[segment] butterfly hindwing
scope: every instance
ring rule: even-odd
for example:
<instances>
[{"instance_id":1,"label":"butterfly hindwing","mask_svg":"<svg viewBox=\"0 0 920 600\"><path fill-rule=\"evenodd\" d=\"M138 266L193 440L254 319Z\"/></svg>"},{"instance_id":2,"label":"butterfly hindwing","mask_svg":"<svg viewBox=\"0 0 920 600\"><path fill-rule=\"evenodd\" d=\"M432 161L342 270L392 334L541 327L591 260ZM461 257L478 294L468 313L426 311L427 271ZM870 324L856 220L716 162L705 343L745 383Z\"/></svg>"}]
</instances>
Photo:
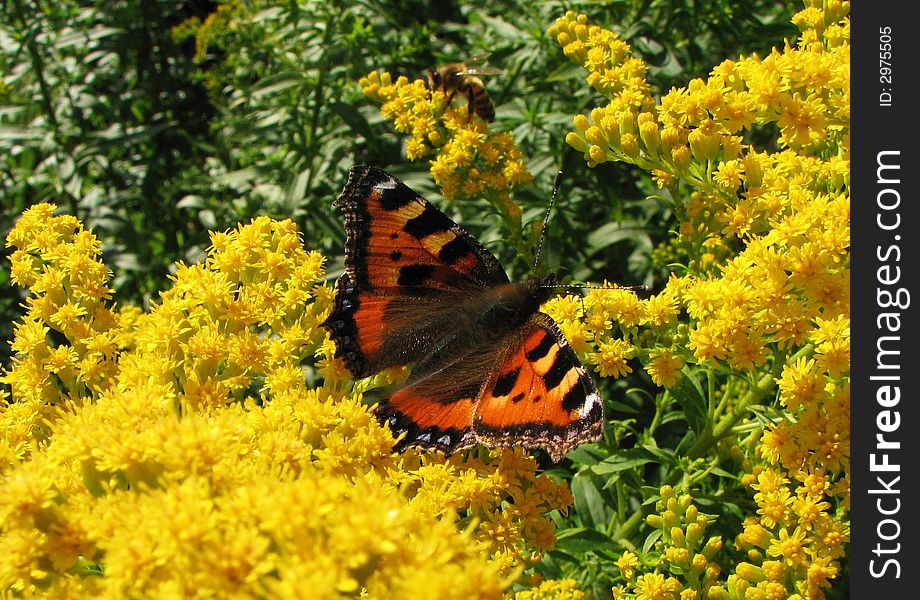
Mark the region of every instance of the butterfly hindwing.
<instances>
[{"instance_id":1,"label":"butterfly hindwing","mask_svg":"<svg viewBox=\"0 0 920 600\"><path fill-rule=\"evenodd\" d=\"M410 385L395 392L387 399L380 402L374 412L379 421L388 425L396 438L402 436L394 447L398 452L410 447L420 447L424 449L436 449L449 455L457 451L475 445L476 441L471 429L473 406L476 390L461 390L453 394L434 396Z\"/></svg>"},{"instance_id":2,"label":"butterfly hindwing","mask_svg":"<svg viewBox=\"0 0 920 600\"><path fill-rule=\"evenodd\" d=\"M547 314L537 312L516 338L509 341L499 364L481 391L474 408L473 431L478 440L490 446L521 444L525 446L545 448L555 461L580 443L598 438L602 432L604 420L603 403L592 379L581 365L572 349L554 322Z\"/></svg>"}]
</instances>

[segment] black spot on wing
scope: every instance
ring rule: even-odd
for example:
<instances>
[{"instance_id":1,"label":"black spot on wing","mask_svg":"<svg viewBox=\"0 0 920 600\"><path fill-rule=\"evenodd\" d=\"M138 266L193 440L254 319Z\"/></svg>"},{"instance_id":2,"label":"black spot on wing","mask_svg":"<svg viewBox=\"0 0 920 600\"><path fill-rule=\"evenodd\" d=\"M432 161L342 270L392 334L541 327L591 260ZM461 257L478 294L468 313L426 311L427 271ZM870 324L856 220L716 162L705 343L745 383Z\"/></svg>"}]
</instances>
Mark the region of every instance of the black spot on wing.
<instances>
[{"instance_id":1,"label":"black spot on wing","mask_svg":"<svg viewBox=\"0 0 920 600\"><path fill-rule=\"evenodd\" d=\"M468 242L458 236L443 246L438 253L438 258L447 264L453 264L461 258L471 253L471 249Z\"/></svg>"},{"instance_id":2,"label":"black spot on wing","mask_svg":"<svg viewBox=\"0 0 920 600\"><path fill-rule=\"evenodd\" d=\"M503 374L497 379L492 392L494 396L507 396L512 391L520 373L520 367L516 369Z\"/></svg>"},{"instance_id":3,"label":"black spot on wing","mask_svg":"<svg viewBox=\"0 0 920 600\"><path fill-rule=\"evenodd\" d=\"M551 335L544 332L542 340L540 342L537 346L526 353L526 358L531 362L540 360L541 358L545 357L556 342Z\"/></svg>"},{"instance_id":4,"label":"black spot on wing","mask_svg":"<svg viewBox=\"0 0 920 600\"><path fill-rule=\"evenodd\" d=\"M521 401L525 398L525 394L523 393L519 393L510 399L512 403L517 403Z\"/></svg>"},{"instance_id":5,"label":"black spot on wing","mask_svg":"<svg viewBox=\"0 0 920 600\"><path fill-rule=\"evenodd\" d=\"M579 384L573 386L564 396L561 404L563 409L569 412L579 409L585 402L586 398L585 387L580 381Z\"/></svg>"},{"instance_id":6,"label":"black spot on wing","mask_svg":"<svg viewBox=\"0 0 920 600\"><path fill-rule=\"evenodd\" d=\"M556 356L550 369L542 376L547 390L551 390L558 386L572 367L571 361L567 360L561 351Z\"/></svg>"},{"instance_id":7,"label":"black spot on wing","mask_svg":"<svg viewBox=\"0 0 920 600\"><path fill-rule=\"evenodd\" d=\"M400 268L397 282L399 286L414 287L418 287L423 285L430 278L436 267L432 265L407 265Z\"/></svg>"},{"instance_id":8,"label":"black spot on wing","mask_svg":"<svg viewBox=\"0 0 920 600\"><path fill-rule=\"evenodd\" d=\"M419 215L408 220L403 228L405 232L420 240L432 234L450 230L455 224L440 211L430 204L426 204L424 211Z\"/></svg>"},{"instance_id":9,"label":"black spot on wing","mask_svg":"<svg viewBox=\"0 0 920 600\"><path fill-rule=\"evenodd\" d=\"M396 249L391 252L390 256L391 260L395 262L399 261L402 256L402 252L400 250Z\"/></svg>"},{"instance_id":10,"label":"black spot on wing","mask_svg":"<svg viewBox=\"0 0 920 600\"><path fill-rule=\"evenodd\" d=\"M412 202L418 200L418 196L409 187L386 174L387 186L378 186L376 189L380 194L379 202L382 209L389 211L393 211L398 210Z\"/></svg>"}]
</instances>

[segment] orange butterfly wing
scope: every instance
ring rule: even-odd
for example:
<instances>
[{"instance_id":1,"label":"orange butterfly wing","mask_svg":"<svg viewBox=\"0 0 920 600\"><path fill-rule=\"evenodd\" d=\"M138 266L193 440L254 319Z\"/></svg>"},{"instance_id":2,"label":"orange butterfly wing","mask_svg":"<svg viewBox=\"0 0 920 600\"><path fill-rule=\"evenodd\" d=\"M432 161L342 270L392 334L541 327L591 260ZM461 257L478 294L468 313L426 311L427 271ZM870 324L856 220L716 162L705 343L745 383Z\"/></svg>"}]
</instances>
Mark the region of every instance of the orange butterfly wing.
<instances>
[{"instance_id":1,"label":"orange butterfly wing","mask_svg":"<svg viewBox=\"0 0 920 600\"><path fill-rule=\"evenodd\" d=\"M518 338L510 341L499 364L483 387L475 404L472 429L477 439L489 446L520 445L545 448L556 462L566 453L583 442L599 439L604 423L603 402L593 381L582 366L556 324L547 314L537 312L531 319Z\"/></svg>"},{"instance_id":2,"label":"orange butterfly wing","mask_svg":"<svg viewBox=\"0 0 920 600\"><path fill-rule=\"evenodd\" d=\"M599 437L603 423L603 404L592 381L551 318L536 309L549 295L548 289L535 279L525 284L510 284L499 262L477 240L401 182L377 168L356 166L351 169L348 182L335 204L346 216L345 273L338 279L333 311L324 323L351 373L359 379L391 366L413 365L409 381L377 406L375 415L400 437L395 448L421 447L451 453L481 442L489 446L518 445L547 448L555 461L579 443ZM518 320L507 321L488 314L508 315Z\"/></svg>"},{"instance_id":3,"label":"orange butterfly wing","mask_svg":"<svg viewBox=\"0 0 920 600\"><path fill-rule=\"evenodd\" d=\"M345 273L337 282L334 310L324 324L337 345L337 354L356 378L366 377L387 367L412 363L422 358L404 338L432 335L450 321L454 304L460 300L460 293L509 282L507 276L495 257L464 230L403 183L376 167L355 166L350 169L349 180L335 204L346 216L346 250Z\"/></svg>"},{"instance_id":4,"label":"orange butterfly wing","mask_svg":"<svg viewBox=\"0 0 920 600\"><path fill-rule=\"evenodd\" d=\"M471 429L473 414L473 404L477 390L458 390L451 393L441 393L412 386L408 386L393 393L389 398L378 405L375 413L378 419L389 426L394 436L401 437L393 448L398 451L411 447L419 447L425 449L436 449L449 455L459 450L471 447L477 443Z\"/></svg>"}]
</instances>

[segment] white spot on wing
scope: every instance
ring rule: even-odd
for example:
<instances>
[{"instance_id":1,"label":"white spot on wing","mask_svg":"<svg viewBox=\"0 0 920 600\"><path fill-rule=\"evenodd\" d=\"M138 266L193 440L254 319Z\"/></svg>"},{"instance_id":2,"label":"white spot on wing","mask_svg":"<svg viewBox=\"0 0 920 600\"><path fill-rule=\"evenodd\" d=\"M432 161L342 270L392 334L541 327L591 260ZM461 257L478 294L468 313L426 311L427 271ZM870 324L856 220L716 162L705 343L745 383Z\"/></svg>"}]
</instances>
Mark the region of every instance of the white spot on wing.
<instances>
[{"instance_id":1,"label":"white spot on wing","mask_svg":"<svg viewBox=\"0 0 920 600\"><path fill-rule=\"evenodd\" d=\"M586 418L591 412L594 407L598 405L602 402L601 398L597 392L594 392L587 396L583 405L579 411L579 418Z\"/></svg>"},{"instance_id":2,"label":"white spot on wing","mask_svg":"<svg viewBox=\"0 0 920 600\"><path fill-rule=\"evenodd\" d=\"M425 433L419 436L418 436L417 440L427 444L428 443L430 443L431 438L431 434L429 433Z\"/></svg>"},{"instance_id":3,"label":"white spot on wing","mask_svg":"<svg viewBox=\"0 0 920 600\"><path fill-rule=\"evenodd\" d=\"M387 190L396 188L399 182L395 179L391 177L388 177L377 183L376 188L381 189Z\"/></svg>"}]
</instances>

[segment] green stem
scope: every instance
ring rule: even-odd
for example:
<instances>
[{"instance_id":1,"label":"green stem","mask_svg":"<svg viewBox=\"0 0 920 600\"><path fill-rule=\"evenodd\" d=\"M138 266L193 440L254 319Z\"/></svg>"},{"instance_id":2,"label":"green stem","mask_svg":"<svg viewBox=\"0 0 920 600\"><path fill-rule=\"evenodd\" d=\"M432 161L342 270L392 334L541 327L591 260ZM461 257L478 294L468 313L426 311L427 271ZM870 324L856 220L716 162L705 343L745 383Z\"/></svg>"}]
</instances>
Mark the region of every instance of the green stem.
<instances>
[{"instance_id":1,"label":"green stem","mask_svg":"<svg viewBox=\"0 0 920 600\"><path fill-rule=\"evenodd\" d=\"M738 400L732 409L713 429L711 433L705 432L697 440L687 453L690 458L697 458L704 455L717 441L729 434L732 428L747 415L751 406L756 404L760 404L767 395L775 389L775 383L781 372L784 361L776 361L770 374L763 375L743 397ZM814 349L814 344L807 344L789 358L795 360L801 357L810 355Z\"/></svg>"},{"instance_id":2,"label":"green stem","mask_svg":"<svg viewBox=\"0 0 920 600\"><path fill-rule=\"evenodd\" d=\"M625 522L626 518L625 507L627 500L625 485L621 477L616 483L615 487L617 499L616 520L617 525ZM608 533L612 535L613 531L612 527Z\"/></svg>"},{"instance_id":3,"label":"green stem","mask_svg":"<svg viewBox=\"0 0 920 600\"><path fill-rule=\"evenodd\" d=\"M710 423L714 423L721 417L734 393L733 379L730 378L726 385L726 388L724 393L718 404L712 412L710 420Z\"/></svg>"},{"instance_id":4,"label":"green stem","mask_svg":"<svg viewBox=\"0 0 920 600\"><path fill-rule=\"evenodd\" d=\"M641 510L637 510L625 521L622 524L615 539L619 541L623 541L630 540L644 521L643 515ZM627 543L631 545L631 541Z\"/></svg>"}]
</instances>

